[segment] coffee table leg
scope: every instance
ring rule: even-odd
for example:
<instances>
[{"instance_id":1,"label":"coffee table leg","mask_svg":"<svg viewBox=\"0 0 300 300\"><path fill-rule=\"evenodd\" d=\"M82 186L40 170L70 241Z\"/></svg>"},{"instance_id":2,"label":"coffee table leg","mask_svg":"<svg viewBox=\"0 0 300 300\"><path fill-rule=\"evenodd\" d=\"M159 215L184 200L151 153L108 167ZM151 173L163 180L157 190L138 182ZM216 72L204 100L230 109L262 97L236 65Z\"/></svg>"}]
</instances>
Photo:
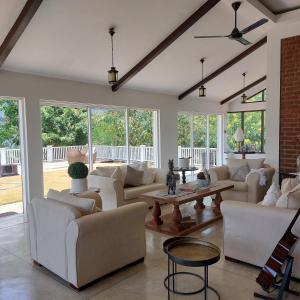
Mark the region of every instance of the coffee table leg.
<instances>
[{"instance_id":1,"label":"coffee table leg","mask_svg":"<svg viewBox=\"0 0 300 300\"><path fill-rule=\"evenodd\" d=\"M205 207L205 205L203 203L203 198L199 199L197 199L196 202L198 202L194 205L194 209L198 212L200 212L198 213L202 212Z\"/></svg>"},{"instance_id":2,"label":"coffee table leg","mask_svg":"<svg viewBox=\"0 0 300 300\"><path fill-rule=\"evenodd\" d=\"M172 216L173 222L180 224L182 220L182 216L178 205L174 205L173 213Z\"/></svg>"},{"instance_id":3,"label":"coffee table leg","mask_svg":"<svg viewBox=\"0 0 300 300\"><path fill-rule=\"evenodd\" d=\"M220 206L220 205L223 200L220 191L218 194L217 192L215 199L214 198L215 205L214 212L217 213L221 213Z\"/></svg>"},{"instance_id":4,"label":"coffee table leg","mask_svg":"<svg viewBox=\"0 0 300 300\"><path fill-rule=\"evenodd\" d=\"M186 179L185 170L182 170L182 183L185 184L186 183Z\"/></svg>"},{"instance_id":5,"label":"coffee table leg","mask_svg":"<svg viewBox=\"0 0 300 300\"><path fill-rule=\"evenodd\" d=\"M160 225L163 224L163 221L160 216L161 216L161 210L160 205L158 201L155 201L155 202L152 215L153 216L152 223L156 225Z\"/></svg>"}]
</instances>

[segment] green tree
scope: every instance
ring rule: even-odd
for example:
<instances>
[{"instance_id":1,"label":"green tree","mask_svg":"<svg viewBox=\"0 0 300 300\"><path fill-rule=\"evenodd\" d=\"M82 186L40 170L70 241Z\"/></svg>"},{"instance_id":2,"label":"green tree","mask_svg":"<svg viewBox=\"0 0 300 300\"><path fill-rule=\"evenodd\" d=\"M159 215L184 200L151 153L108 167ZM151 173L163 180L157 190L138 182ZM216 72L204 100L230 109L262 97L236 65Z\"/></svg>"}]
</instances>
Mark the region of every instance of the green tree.
<instances>
[{"instance_id":1,"label":"green tree","mask_svg":"<svg viewBox=\"0 0 300 300\"><path fill-rule=\"evenodd\" d=\"M42 106L41 109L42 137L43 146L51 145L56 146L83 145L87 144L87 139L88 135L87 128L87 113L86 109L80 109L64 107L48 106Z\"/></svg>"},{"instance_id":2,"label":"green tree","mask_svg":"<svg viewBox=\"0 0 300 300\"><path fill-rule=\"evenodd\" d=\"M0 101L0 147L6 147L10 148L13 147L19 147L20 142L19 137L19 126L18 107L18 103L16 100L6 99L1 98Z\"/></svg>"}]
</instances>

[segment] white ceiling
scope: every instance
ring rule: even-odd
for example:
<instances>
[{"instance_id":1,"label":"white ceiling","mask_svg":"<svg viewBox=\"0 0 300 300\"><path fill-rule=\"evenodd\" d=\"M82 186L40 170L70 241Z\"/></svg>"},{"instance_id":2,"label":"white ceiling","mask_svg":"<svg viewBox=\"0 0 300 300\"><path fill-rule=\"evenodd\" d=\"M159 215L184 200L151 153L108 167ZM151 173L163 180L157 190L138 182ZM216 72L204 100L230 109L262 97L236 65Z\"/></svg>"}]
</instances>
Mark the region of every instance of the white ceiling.
<instances>
[{"instance_id":1,"label":"white ceiling","mask_svg":"<svg viewBox=\"0 0 300 300\"><path fill-rule=\"evenodd\" d=\"M115 63L121 77L206 1L204 0L122 0L53 0L44 1L2 67L8 70L103 84L107 83L107 71L110 67L111 56L108 29L111 25L116 25L115 44ZM221 34L229 34L233 27L233 11L230 4L234 1L223 0L178 39L144 69L128 82L124 87L177 95L186 90L201 79L200 57L206 57L204 73L209 74L247 48L237 42L226 39L194 40L192 35ZM246 71L248 84L266 74L266 46L264 46L207 84L208 99L220 101L241 88L242 73ZM0 16L0 44L25 3L25 0L0 0L1 7ZM252 6L244 1L239 11L238 27L242 29L264 16ZM254 43L266 35L272 23L270 22L245 36L250 41ZM196 97L196 92L192 96Z\"/></svg>"},{"instance_id":2,"label":"white ceiling","mask_svg":"<svg viewBox=\"0 0 300 300\"><path fill-rule=\"evenodd\" d=\"M268 8L272 11L276 13L277 12L283 11L300 7L300 0L260 0L261 4L262 3Z\"/></svg>"}]
</instances>

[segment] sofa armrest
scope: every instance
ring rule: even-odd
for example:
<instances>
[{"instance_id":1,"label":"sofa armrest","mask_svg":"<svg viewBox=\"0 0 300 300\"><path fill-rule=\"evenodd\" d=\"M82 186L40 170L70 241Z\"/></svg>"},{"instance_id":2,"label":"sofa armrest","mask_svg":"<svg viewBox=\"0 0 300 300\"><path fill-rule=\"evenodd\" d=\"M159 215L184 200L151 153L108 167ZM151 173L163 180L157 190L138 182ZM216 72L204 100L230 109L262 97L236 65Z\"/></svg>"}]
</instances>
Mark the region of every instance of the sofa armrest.
<instances>
[{"instance_id":1,"label":"sofa armrest","mask_svg":"<svg viewBox=\"0 0 300 300\"><path fill-rule=\"evenodd\" d=\"M69 224L67 232L68 273L68 280L77 287L81 287L91 281L144 257L146 254L145 231L144 223L148 208L145 203L134 203L112 210L88 215L74 221Z\"/></svg>"},{"instance_id":2,"label":"sofa armrest","mask_svg":"<svg viewBox=\"0 0 300 300\"><path fill-rule=\"evenodd\" d=\"M117 180L113 178L100 176L96 175L89 175L88 178L88 188L99 188L100 190L100 194L102 201L102 206L103 210L109 210L123 205L124 203L124 189L120 181Z\"/></svg>"},{"instance_id":3,"label":"sofa armrest","mask_svg":"<svg viewBox=\"0 0 300 300\"><path fill-rule=\"evenodd\" d=\"M252 173L247 177L248 191L248 202L257 203L263 200L264 197L272 182L273 177L275 170L272 168L265 168L264 170L264 174L266 177L266 184L264 185L260 185L259 183L260 179L260 175L257 173Z\"/></svg>"},{"instance_id":4,"label":"sofa armrest","mask_svg":"<svg viewBox=\"0 0 300 300\"><path fill-rule=\"evenodd\" d=\"M220 180L224 180L229 179L229 170L227 166L220 166L218 167L211 168L210 167L209 172L211 178L211 182L214 183L215 183Z\"/></svg>"},{"instance_id":5,"label":"sofa armrest","mask_svg":"<svg viewBox=\"0 0 300 300\"><path fill-rule=\"evenodd\" d=\"M224 237L224 255L235 259L259 266L263 266L270 256L276 245L285 232L296 212L296 210L278 208L276 207L267 207L251 203L247 203L234 201L224 201L221 205L221 210L223 215ZM300 244L298 241L292 255L295 257L294 276L300 278ZM300 219L298 219L292 230L295 235L300 236Z\"/></svg>"}]
</instances>

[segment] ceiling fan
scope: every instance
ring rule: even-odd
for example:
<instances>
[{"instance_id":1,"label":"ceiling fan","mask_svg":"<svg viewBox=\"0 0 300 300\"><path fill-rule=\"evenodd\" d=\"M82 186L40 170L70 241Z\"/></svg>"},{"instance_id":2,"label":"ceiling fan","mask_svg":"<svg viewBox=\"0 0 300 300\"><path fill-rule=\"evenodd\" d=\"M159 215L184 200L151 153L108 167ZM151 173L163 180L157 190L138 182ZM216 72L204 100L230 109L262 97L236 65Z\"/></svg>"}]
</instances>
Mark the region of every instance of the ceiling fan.
<instances>
[{"instance_id":1,"label":"ceiling fan","mask_svg":"<svg viewBox=\"0 0 300 300\"><path fill-rule=\"evenodd\" d=\"M235 2L231 4L235 12L235 21L234 19L235 26L231 33L228 35L223 35L203 36L194 36L194 38L228 38L232 40L234 40L241 43L242 44L247 46L247 45L251 44L249 41L244 38L243 39L243 35L259 27L269 21L265 18L263 18L249 26L240 31L237 27L237 11L239 8L241 4L241 2Z\"/></svg>"}]
</instances>

